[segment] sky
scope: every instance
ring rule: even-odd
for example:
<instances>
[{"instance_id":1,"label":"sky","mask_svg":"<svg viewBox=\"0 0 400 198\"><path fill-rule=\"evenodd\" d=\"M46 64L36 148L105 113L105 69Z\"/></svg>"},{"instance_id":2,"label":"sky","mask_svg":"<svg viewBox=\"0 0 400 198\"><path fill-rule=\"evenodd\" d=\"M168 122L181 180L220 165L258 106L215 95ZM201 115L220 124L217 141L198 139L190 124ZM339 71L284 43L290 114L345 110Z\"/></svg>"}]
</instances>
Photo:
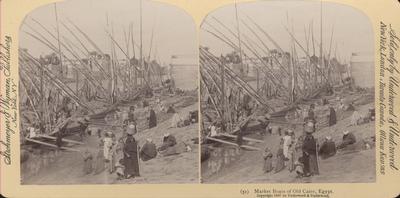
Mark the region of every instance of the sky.
<instances>
[{"instance_id":1,"label":"sky","mask_svg":"<svg viewBox=\"0 0 400 198\"><path fill-rule=\"evenodd\" d=\"M89 35L105 53L110 53L110 41L106 33L108 15L109 24L113 24L115 38L119 44L124 45L124 34L123 30L128 28L129 23L133 22L133 30L135 41L139 45L140 35L139 0L67 0L56 4L59 21L64 22L70 19ZM171 5L147 0L143 0L143 54L147 57L149 53L152 32L154 28L152 58L156 55L161 62L168 64L172 61L170 56L183 54L197 57L197 34L195 24L191 16L184 11ZM289 34L285 31L285 26L294 29L294 34L301 44L305 46L305 31L313 21L316 52L317 56L319 52L320 30L321 3L317 1L300 1L260 1L237 4L239 20L248 21L245 16L248 16L261 25L284 50L289 51L291 40ZM372 53L374 44L372 27L367 16L360 11L346 5L324 2L322 6L323 25L322 30L324 51L329 51L332 30L334 27L333 40L331 48L332 53L336 50L336 55L341 59L349 61L352 52L363 52ZM26 34L25 31L33 32L23 24L29 24L44 33L31 19L36 19L44 25L55 32L56 27L55 10L54 4L49 4L38 8L29 13L20 28L20 47L26 48L35 56L52 52L45 46ZM211 16L216 17L225 24L236 31L235 5L231 4L212 11L205 20L218 27L215 21L211 20ZM231 48L205 31L200 31L200 44L210 47L211 51L217 55L230 52ZM77 43L69 33L60 25L60 34ZM242 34L253 37L251 32L241 23L239 27ZM123 59L123 54L117 49L118 57ZM47 35L46 37L56 44L56 40ZM263 38L267 45L272 46L270 42ZM134 52L139 53L138 47ZM90 50L94 50L88 43Z\"/></svg>"},{"instance_id":2,"label":"sky","mask_svg":"<svg viewBox=\"0 0 400 198\"><path fill-rule=\"evenodd\" d=\"M286 51L290 51L291 42L291 38L285 28L293 29L294 35L299 42L306 48L305 31L313 22L315 45L317 57L319 53L321 14L321 1L261 1L242 3L237 4L239 22L243 20L250 25L247 15L251 18L258 24ZM372 54L374 50L374 40L372 26L367 16L357 9L342 4L322 2L322 41L324 50L327 54L331 45L331 54L333 54L336 47L336 54L340 61L346 62L350 60L351 53L355 53ZM220 30L224 30L212 17L217 18L236 33L237 31L235 6L232 4L213 11L204 19ZM201 29L200 36L200 44L209 47L211 52L218 56L232 51L232 48L207 32ZM242 41L246 35L256 42L256 37L249 31L243 23L239 23ZM231 35L225 30L224 34L237 44L239 40ZM204 29L213 30L203 21L201 28ZM273 44L264 37L264 42L271 48L273 48ZM332 46L330 43L333 28ZM302 50L296 45L298 52ZM299 56L305 56L302 52ZM313 51L311 45L309 50ZM260 37L263 34L259 33Z\"/></svg>"},{"instance_id":3,"label":"sky","mask_svg":"<svg viewBox=\"0 0 400 198\"><path fill-rule=\"evenodd\" d=\"M67 0L56 4L58 16L58 20L68 24L68 18L78 26L106 53L110 53L110 40L106 32L108 15L109 27L113 26L115 39L125 51L124 30L128 32L129 23L133 22L133 33L135 42L139 45L140 41L140 0ZM188 55L193 57L197 57L197 34L195 24L191 16L182 10L173 6L162 3L143 0L143 55L147 57L150 50L151 36L154 28L152 51L152 57L156 56L163 63L170 64L172 55ZM25 31L32 32L25 24L33 26L42 33L46 35L32 20L35 19L56 33L55 3L37 8L27 15L20 29L20 47L28 49L30 53L36 56L45 55L51 52L48 48L25 33ZM64 36L78 44L75 40L62 25L59 25L60 35ZM122 52L116 47L117 54L118 58L125 58ZM58 43L48 35L46 37L50 39L54 44ZM92 46L87 43L88 49L95 50ZM136 47L135 52L138 57L139 51Z\"/></svg>"}]
</instances>

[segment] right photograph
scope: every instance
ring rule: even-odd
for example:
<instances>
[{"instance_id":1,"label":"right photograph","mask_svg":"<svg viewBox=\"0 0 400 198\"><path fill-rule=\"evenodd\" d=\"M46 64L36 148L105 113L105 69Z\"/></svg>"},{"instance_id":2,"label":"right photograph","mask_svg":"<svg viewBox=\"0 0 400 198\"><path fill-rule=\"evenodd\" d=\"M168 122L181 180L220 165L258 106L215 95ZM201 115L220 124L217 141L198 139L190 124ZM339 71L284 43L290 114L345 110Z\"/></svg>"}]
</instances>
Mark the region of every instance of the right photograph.
<instances>
[{"instance_id":1,"label":"right photograph","mask_svg":"<svg viewBox=\"0 0 400 198\"><path fill-rule=\"evenodd\" d=\"M314 1L256 1L252 2L231 4L214 10L203 20L200 30L200 47L201 147L201 182L206 183L367 183L376 181L375 150L375 86L374 41L373 31L368 17L359 10L342 4Z\"/></svg>"}]
</instances>

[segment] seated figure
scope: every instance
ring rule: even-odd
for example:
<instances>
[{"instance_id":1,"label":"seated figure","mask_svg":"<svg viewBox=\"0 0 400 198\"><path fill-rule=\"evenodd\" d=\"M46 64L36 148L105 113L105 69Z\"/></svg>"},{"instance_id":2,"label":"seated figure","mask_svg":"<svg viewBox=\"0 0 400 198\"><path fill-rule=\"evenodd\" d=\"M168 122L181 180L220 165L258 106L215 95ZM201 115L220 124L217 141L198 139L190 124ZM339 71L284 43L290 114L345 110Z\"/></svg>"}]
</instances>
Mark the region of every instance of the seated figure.
<instances>
[{"instance_id":1,"label":"seated figure","mask_svg":"<svg viewBox=\"0 0 400 198\"><path fill-rule=\"evenodd\" d=\"M322 159L325 159L335 155L336 153L336 147L335 143L330 136L327 136L324 141L319 150L319 153Z\"/></svg>"},{"instance_id":2,"label":"seated figure","mask_svg":"<svg viewBox=\"0 0 400 198\"><path fill-rule=\"evenodd\" d=\"M156 157L157 155L157 151L156 146L153 142L152 139L147 139L145 144L143 146L140 151L140 157L143 161L147 161Z\"/></svg>"},{"instance_id":3,"label":"seated figure","mask_svg":"<svg viewBox=\"0 0 400 198\"><path fill-rule=\"evenodd\" d=\"M177 141L176 143L176 138L172 135L169 134L169 133L165 133L163 139L162 144L158 149L158 151L162 151L168 148L168 147L172 147L172 146L176 145Z\"/></svg>"},{"instance_id":4,"label":"seated figure","mask_svg":"<svg viewBox=\"0 0 400 198\"><path fill-rule=\"evenodd\" d=\"M343 132L343 138L342 143L337 147L340 149L342 149L348 146L349 145L354 144L356 142L356 138L353 133L350 132L346 130L346 131Z\"/></svg>"}]
</instances>

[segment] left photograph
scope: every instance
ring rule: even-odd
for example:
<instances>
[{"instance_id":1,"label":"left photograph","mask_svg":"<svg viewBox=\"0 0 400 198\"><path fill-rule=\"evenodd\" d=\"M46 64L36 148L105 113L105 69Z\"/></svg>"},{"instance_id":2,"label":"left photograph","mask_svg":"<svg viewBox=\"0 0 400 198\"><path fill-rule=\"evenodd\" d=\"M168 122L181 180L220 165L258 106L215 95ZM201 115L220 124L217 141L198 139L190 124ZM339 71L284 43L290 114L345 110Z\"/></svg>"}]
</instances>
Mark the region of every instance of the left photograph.
<instances>
[{"instance_id":1,"label":"left photograph","mask_svg":"<svg viewBox=\"0 0 400 198\"><path fill-rule=\"evenodd\" d=\"M166 183L199 183L198 64L198 52L196 27L192 17L179 8L166 4L143 0L69 0L62 2L47 4L30 12L21 23L19 35L19 96L20 114L21 184L26 185L101 184Z\"/></svg>"}]
</instances>

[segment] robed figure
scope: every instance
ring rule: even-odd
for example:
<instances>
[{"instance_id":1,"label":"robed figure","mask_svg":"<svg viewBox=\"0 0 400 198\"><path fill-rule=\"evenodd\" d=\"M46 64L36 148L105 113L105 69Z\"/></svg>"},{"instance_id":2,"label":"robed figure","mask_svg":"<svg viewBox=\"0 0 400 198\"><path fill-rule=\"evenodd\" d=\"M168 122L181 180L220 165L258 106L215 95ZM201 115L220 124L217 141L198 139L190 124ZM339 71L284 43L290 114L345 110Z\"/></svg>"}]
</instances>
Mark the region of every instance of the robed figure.
<instances>
[{"instance_id":1,"label":"robed figure","mask_svg":"<svg viewBox=\"0 0 400 198\"><path fill-rule=\"evenodd\" d=\"M337 122L336 112L334 108L332 107L330 107L329 110L330 111L329 116L329 126L332 126L336 124Z\"/></svg>"},{"instance_id":2,"label":"robed figure","mask_svg":"<svg viewBox=\"0 0 400 198\"><path fill-rule=\"evenodd\" d=\"M273 154L272 153L268 147L266 147L263 155L264 163L263 169L264 173L267 173L273 170L272 161Z\"/></svg>"},{"instance_id":3,"label":"robed figure","mask_svg":"<svg viewBox=\"0 0 400 198\"><path fill-rule=\"evenodd\" d=\"M314 175L318 175L319 173L318 167L317 156L316 142L312 134L308 132L304 139L302 148L303 152L304 164L304 174L307 176Z\"/></svg>"},{"instance_id":4,"label":"robed figure","mask_svg":"<svg viewBox=\"0 0 400 198\"><path fill-rule=\"evenodd\" d=\"M283 141L281 141L280 146L277 152L276 157L275 169L275 173L277 173L284 169L285 167L285 157L283 151Z\"/></svg>"},{"instance_id":5,"label":"robed figure","mask_svg":"<svg viewBox=\"0 0 400 198\"><path fill-rule=\"evenodd\" d=\"M152 128L157 126L157 121L155 112L151 107L150 111L149 120L149 128Z\"/></svg>"},{"instance_id":6,"label":"robed figure","mask_svg":"<svg viewBox=\"0 0 400 198\"><path fill-rule=\"evenodd\" d=\"M139 171L138 151L137 143L135 139L132 134L128 133L126 138L124 142L124 146L123 150L124 152L124 156L125 174L126 178L132 178L130 177L140 176Z\"/></svg>"}]
</instances>

